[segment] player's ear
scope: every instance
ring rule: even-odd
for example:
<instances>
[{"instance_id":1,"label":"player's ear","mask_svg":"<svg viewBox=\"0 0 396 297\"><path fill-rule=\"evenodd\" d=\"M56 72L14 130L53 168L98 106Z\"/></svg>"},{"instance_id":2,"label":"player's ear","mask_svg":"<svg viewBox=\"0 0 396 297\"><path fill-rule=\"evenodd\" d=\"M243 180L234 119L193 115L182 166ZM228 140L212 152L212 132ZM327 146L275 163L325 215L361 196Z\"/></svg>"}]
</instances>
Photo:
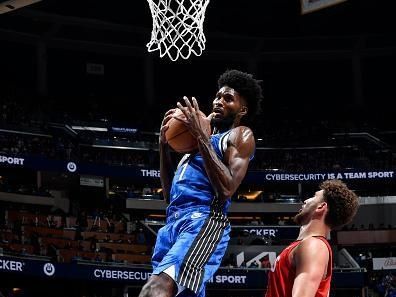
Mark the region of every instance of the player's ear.
<instances>
[{"instance_id":1,"label":"player's ear","mask_svg":"<svg viewBox=\"0 0 396 297\"><path fill-rule=\"evenodd\" d=\"M317 210L320 211L326 211L327 209L327 204L326 202L322 202L317 206Z\"/></svg>"},{"instance_id":2,"label":"player's ear","mask_svg":"<svg viewBox=\"0 0 396 297\"><path fill-rule=\"evenodd\" d=\"M246 115L248 111L248 107L245 105L244 104L241 108L240 112L238 113L242 116L245 116Z\"/></svg>"}]
</instances>

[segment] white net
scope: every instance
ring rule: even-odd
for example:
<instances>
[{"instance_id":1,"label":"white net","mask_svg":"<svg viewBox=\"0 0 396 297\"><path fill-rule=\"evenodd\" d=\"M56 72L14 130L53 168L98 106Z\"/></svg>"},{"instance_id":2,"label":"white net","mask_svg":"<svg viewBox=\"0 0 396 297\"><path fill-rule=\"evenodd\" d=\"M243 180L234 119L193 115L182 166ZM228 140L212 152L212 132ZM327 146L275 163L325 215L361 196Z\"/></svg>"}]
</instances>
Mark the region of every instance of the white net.
<instances>
[{"instance_id":1,"label":"white net","mask_svg":"<svg viewBox=\"0 0 396 297\"><path fill-rule=\"evenodd\" d=\"M168 55L171 60L175 61L180 58L188 59L192 53L199 57L205 48L206 39L203 30L203 26L206 8L210 0L147 0L149 4L152 16L153 24L151 35L151 39L147 46L149 52L159 51L161 58Z\"/></svg>"}]
</instances>

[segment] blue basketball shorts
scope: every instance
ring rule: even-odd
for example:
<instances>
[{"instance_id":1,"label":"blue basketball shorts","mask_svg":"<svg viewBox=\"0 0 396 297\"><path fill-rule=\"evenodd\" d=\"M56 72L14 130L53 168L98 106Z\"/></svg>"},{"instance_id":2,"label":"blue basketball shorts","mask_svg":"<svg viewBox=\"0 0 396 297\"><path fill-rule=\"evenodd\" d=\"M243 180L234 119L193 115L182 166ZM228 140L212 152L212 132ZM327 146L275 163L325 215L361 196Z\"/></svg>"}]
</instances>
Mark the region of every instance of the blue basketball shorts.
<instances>
[{"instance_id":1,"label":"blue basketball shorts","mask_svg":"<svg viewBox=\"0 0 396 297\"><path fill-rule=\"evenodd\" d=\"M153 274L159 274L163 271L173 278L178 286L179 290L180 296L187 296L187 292L192 293L188 296L205 296L205 283L214 275L221 263L223 257L226 251L229 239L230 227L227 216L221 212L197 207L174 212L168 217L166 225L159 230L152 258L153 270Z\"/></svg>"}]
</instances>

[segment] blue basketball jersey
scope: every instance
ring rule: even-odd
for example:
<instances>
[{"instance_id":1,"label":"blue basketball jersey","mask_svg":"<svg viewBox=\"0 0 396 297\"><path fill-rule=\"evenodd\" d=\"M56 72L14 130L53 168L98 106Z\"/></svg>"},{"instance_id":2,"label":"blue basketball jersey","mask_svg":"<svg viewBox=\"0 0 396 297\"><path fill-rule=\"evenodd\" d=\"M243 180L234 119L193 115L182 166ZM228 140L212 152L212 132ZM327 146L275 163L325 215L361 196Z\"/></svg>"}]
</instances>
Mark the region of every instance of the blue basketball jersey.
<instances>
[{"instance_id":1,"label":"blue basketball jersey","mask_svg":"<svg viewBox=\"0 0 396 297\"><path fill-rule=\"evenodd\" d=\"M170 193L170 202L167 211L168 215L178 210L196 206L201 207L206 205L209 209L215 195L215 193L204 168L203 159L200 153L193 154L186 154L180 162L174 176ZM210 141L219 159L222 160L224 151L227 149L227 143L230 132L230 130L223 133L214 134L210 136ZM224 206L224 212L226 212L230 203L228 199Z\"/></svg>"},{"instance_id":2,"label":"blue basketball jersey","mask_svg":"<svg viewBox=\"0 0 396 297\"><path fill-rule=\"evenodd\" d=\"M205 206L210 207L215 196L216 195L204 168L203 159L200 153L196 153L194 154L186 154L180 162L174 176L170 193L170 203L167 210L167 214L169 215L178 210L196 206L200 207ZM227 132L216 134L210 136L210 141L216 153L220 160L223 160L223 154L227 147L227 143L230 132L230 130ZM230 204L229 198L225 203L223 210L225 214Z\"/></svg>"},{"instance_id":3,"label":"blue basketball jersey","mask_svg":"<svg viewBox=\"0 0 396 297\"><path fill-rule=\"evenodd\" d=\"M195 154L186 154L179 163L173 179L170 194L170 203L167 209L167 218L166 225L159 230L152 258L153 274L157 275L163 272L169 275L176 283L181 296L205 296L205 286L207 281L212 278L220 265L228 245L230 230L230 225L226 214L230 203L230 198L223 203L218 200L205 170L203 158L199 152ZM229 137L231 131L210 135L210 141L219 159L223 161Z\"/></svg>"}]
</instances>

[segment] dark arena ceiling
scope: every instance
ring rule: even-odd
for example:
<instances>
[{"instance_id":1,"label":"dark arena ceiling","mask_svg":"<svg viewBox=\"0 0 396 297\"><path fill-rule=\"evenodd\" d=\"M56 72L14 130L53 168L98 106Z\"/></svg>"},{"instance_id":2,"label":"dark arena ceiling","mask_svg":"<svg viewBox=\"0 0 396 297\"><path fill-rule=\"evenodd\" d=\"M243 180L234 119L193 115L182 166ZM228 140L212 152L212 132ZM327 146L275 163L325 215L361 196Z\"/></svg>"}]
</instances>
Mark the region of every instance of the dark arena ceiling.
<instances>
[{"instance_id":1,"label":"dark arena ceiling","mask_svg":"<svg viewBox=\"0 0 396 297\"><path fill-rule=\"evenodd\" d=\"M3 60L0 65L2 78L10 81L15 77L33 85L37 79L35 69L31 69L41 43L46 47L48 58L49 93L58 92L59 96L74 96L73 90L78 90L80 96L86 93L99 93L115 100L117 96L140 98L152 103L161 102L165 110L183 95L210 98L215 93L217 76L228 68L235 68L254 73L262 80L267 106L278 114L284 113L287 108L301 113L323 108L323 102L330 102L327 107L340 104L347 106L383 107L381 112L386 112L396 94L394 87L396 79L393 74L395 67L396 39L394 10L394 1L350 0L306 14L301 14L300 0L212 0L207 7L204 24L204 31L207 39L206 48L201 56L173 62L166 58L159 58L157 52L148 53L146 47L150 39L152 20L148 3L144 0L122 1L64 0L43 0L37 3L0 15L0 38ZM87 62L105 64L106 74L104 79L89 79L88 83L84 73L78 76L75 69L84 69ZM108 88L111 92L103 88L110 81ZM148 77L152 85L147 85Z\"/></svg>"}]
</instances>

